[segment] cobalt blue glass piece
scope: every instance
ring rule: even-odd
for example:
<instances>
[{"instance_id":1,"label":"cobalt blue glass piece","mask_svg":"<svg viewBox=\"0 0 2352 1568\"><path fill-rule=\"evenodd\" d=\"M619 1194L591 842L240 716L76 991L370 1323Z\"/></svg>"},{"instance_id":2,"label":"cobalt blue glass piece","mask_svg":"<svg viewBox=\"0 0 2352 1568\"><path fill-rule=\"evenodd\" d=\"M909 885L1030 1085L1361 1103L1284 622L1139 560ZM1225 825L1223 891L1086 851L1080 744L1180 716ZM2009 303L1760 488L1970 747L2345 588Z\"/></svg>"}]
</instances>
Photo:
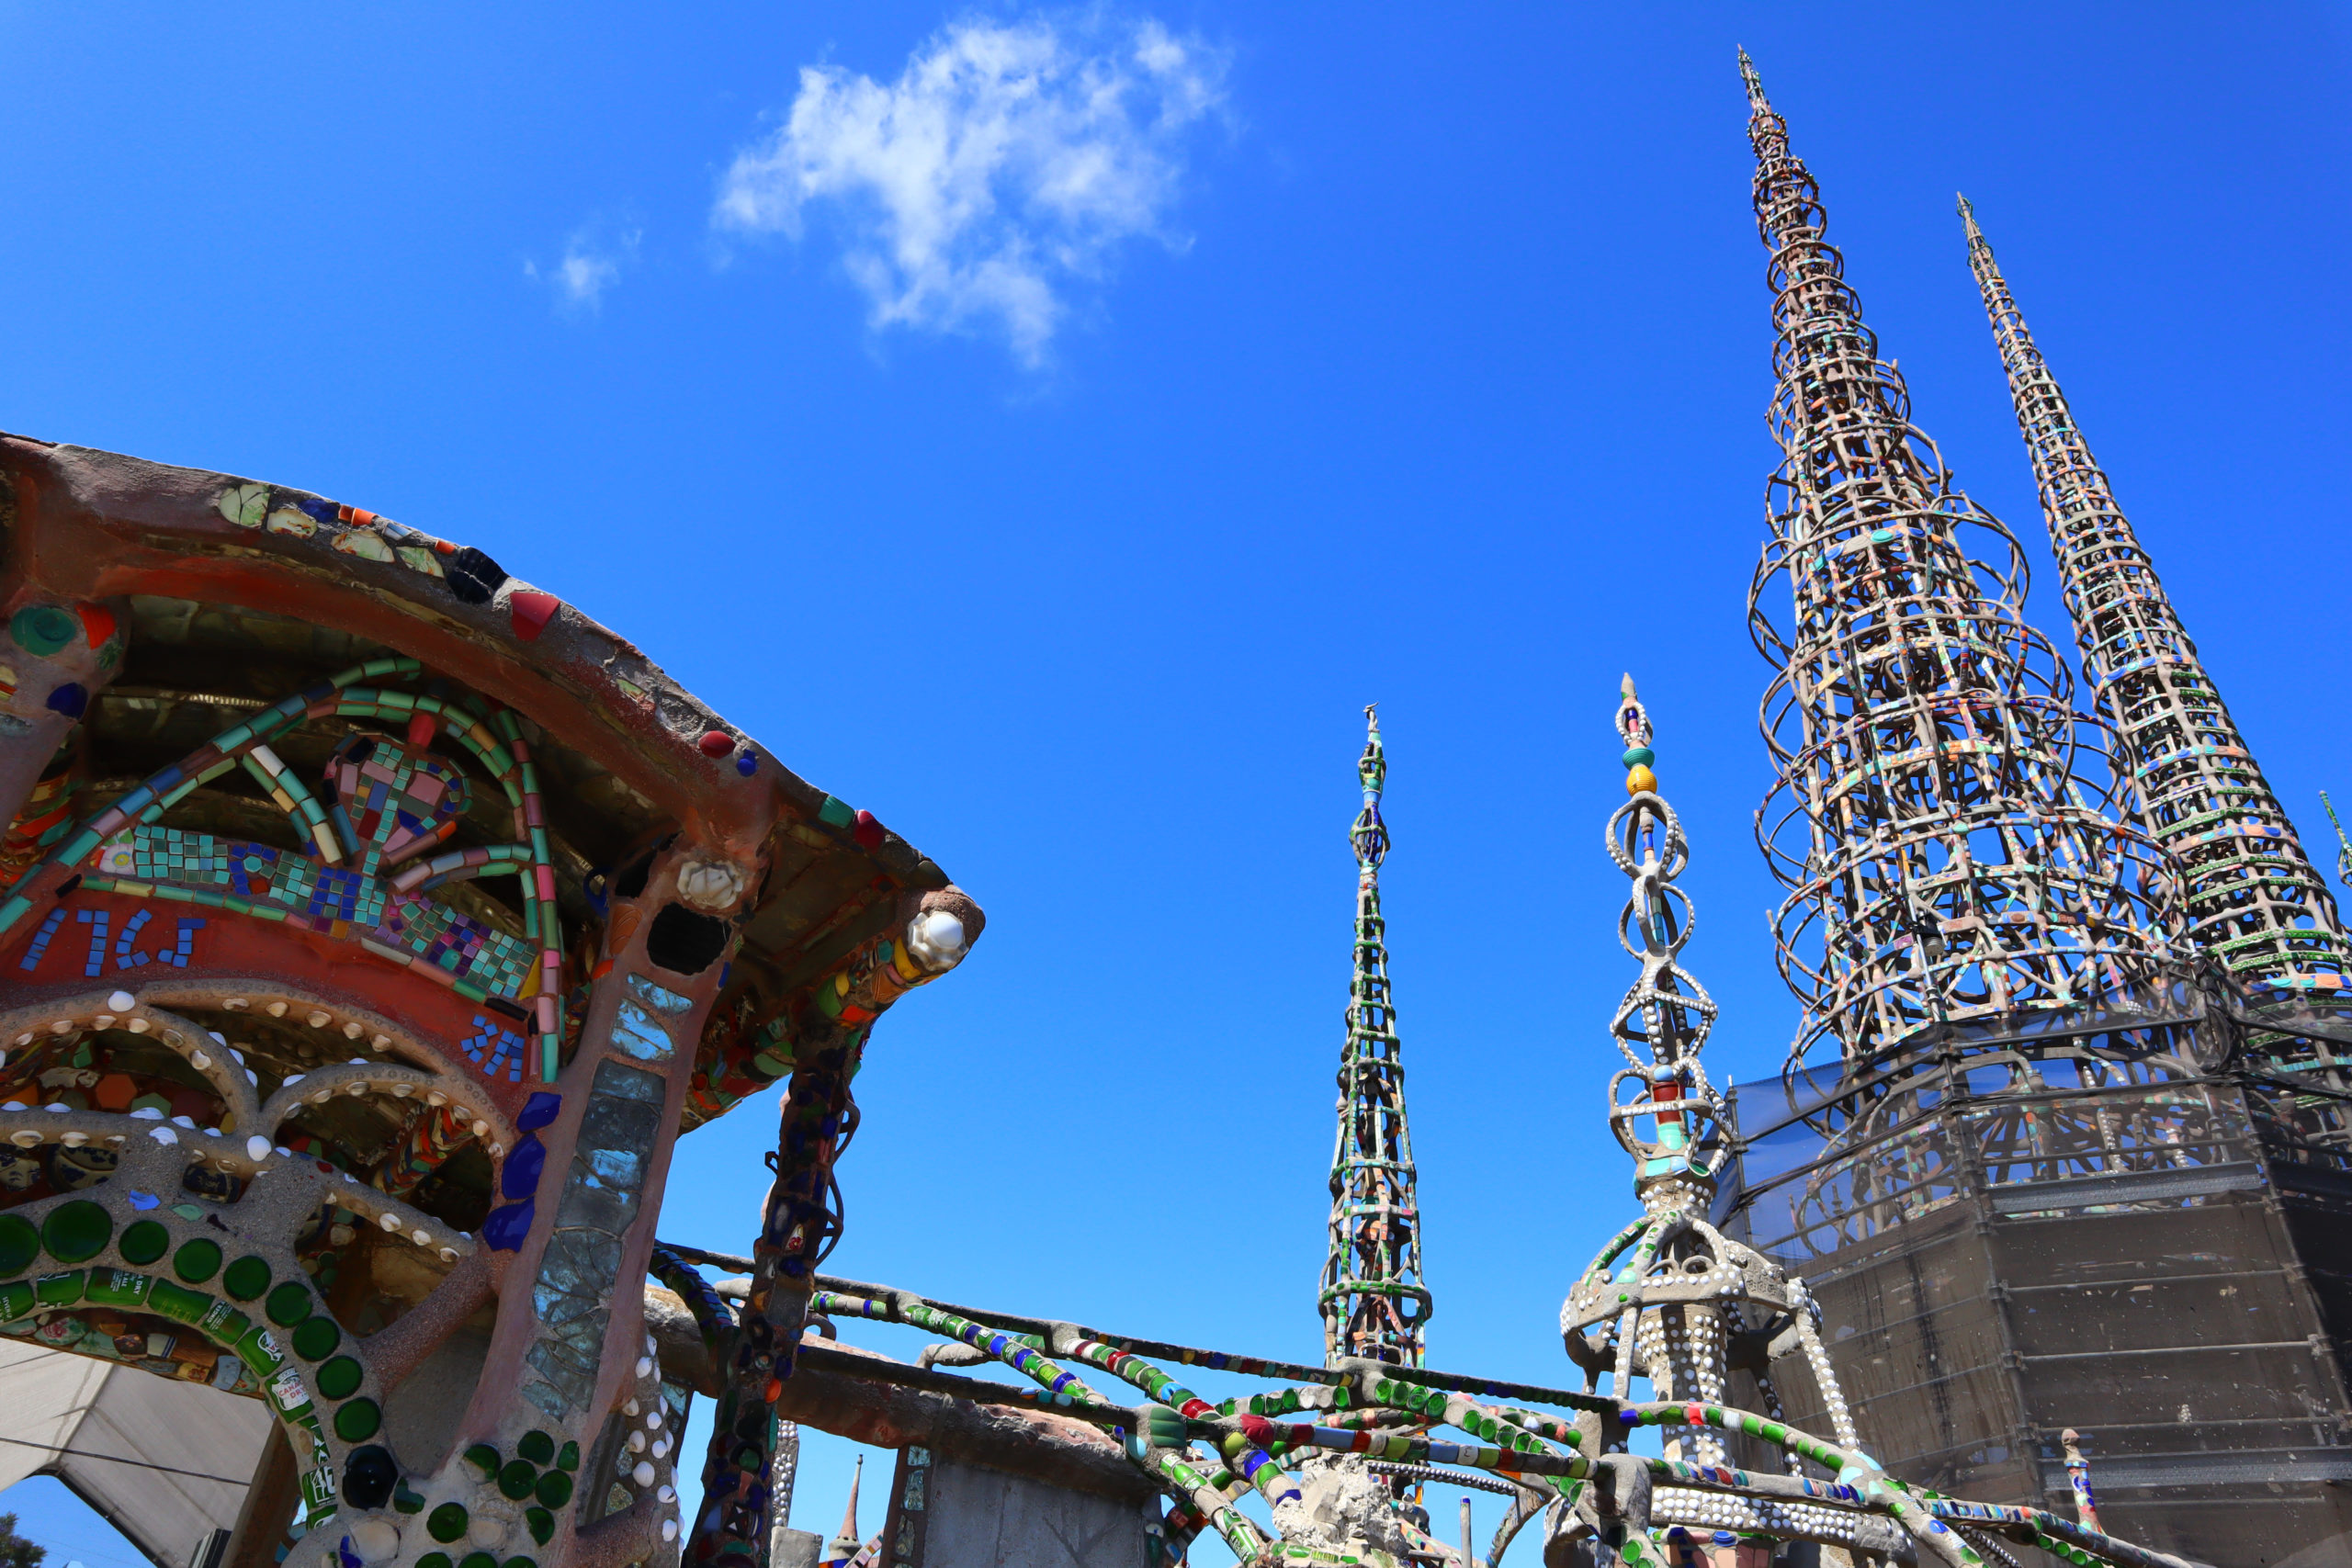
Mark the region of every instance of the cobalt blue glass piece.
<instances>
[{"instance_id":1,"label":"cobalt blue glass piece","mask_svg":"<svg viewBox=\"0 0 2352 1568\"><path fill-rule=\"evenodd\" d=\"M517 1250L531 1230L535 1216L535 1204L530 1199L520 1202L506 1204L492 1211L483 1224L481 1235L485 1243L494 1250Z\"/></svg>"},{"instance_id":2,"label":"cobalt blue glass piece","mask_svg":"<svg viewBox=\"0 0 2352 1568\"><path fill-rule=\"evenodd\" d=\"M50 693L45 705L51 710L68 717L78 718L85 713L87 704L87 692L81 683L69 682L60 685Z\"/></svg>"},{"instance_id":3,"label":"cobalt blue glass piece","mask_svg":"<svg viewBox=\"0 0 2352 1568\"><path fill-rule=\"evenodd\" d=\"M522 1137L505 1161L501 1173L502 1195L510 1200L530 1199L536 1192L546 1164L546 1149L535 1134Z\"/></svg>"},{"instance_id":4,"label":"cobalt blue glass piece","mask_svg":"<svg viewBox=\"0 0 2352 1568\"><path fill-rule=\"evenodd\" d=\"M517 1130L524 1132L533 1132L550 1123L557 1116L560 1104L560 1097L555 1093L541 1091L533 1093L516 1121Z\"/></svg>"}]
</instances>

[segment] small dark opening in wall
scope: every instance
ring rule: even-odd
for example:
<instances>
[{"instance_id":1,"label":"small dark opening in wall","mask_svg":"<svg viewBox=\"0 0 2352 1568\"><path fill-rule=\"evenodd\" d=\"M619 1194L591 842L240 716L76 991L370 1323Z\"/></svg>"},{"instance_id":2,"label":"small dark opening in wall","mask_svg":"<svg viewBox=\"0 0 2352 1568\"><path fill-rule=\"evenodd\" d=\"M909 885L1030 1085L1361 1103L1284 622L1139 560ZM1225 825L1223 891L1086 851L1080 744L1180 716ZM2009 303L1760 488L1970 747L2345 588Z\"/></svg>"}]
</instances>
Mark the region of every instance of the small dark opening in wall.
<instances>
[{"instance_id":1,"label":"small dark opening in wall","mask_svg":"<svg viewBox=\"0 0 2352 1568\"><path fill-rule=\"evenodd\" d=\"M656 916L648 935L646 951L650 961L680 976L699 974L718 960L725 949L729 928L725 921L691 910L679 903L667 904Z\"/></svg>"}]
</instances>

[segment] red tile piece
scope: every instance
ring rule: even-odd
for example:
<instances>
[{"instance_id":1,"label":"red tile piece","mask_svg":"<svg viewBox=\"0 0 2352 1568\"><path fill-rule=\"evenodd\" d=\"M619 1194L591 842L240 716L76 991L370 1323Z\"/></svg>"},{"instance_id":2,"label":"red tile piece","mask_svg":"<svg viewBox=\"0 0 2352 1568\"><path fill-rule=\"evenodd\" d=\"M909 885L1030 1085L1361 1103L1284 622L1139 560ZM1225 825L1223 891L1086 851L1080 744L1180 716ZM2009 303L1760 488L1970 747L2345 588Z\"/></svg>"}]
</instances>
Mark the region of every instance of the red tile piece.
<instances>
[{"instance_id":1,"label":"red tile piece","mask_svg":"<svg viewBox=\"0 0 2352 1568\"><path fill-rule=\"evenodd\" d=\"M526 641L537 640L560 604L556 596L539 590L526 589L514 592L509 598L512 624L517 636Z\"/></svg>"}]
</instances>

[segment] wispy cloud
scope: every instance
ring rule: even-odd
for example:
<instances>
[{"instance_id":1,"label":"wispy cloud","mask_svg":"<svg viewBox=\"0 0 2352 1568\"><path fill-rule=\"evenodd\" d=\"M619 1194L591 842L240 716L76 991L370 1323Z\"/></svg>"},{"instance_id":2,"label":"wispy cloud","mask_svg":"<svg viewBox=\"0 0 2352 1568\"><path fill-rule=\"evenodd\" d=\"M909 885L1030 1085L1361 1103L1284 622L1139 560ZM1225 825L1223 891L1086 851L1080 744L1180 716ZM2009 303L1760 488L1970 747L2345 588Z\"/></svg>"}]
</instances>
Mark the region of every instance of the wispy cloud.
<instances>
[{"instance_id":1,"label":"wispy cloud","mask_svg":"<svg viewBox=\"0 0 2352 1568\"><path fill-rule=\"evenodd\" d=\"M569 309L594 311L600 308L604 293L620 279L624 265L634 259L641 231L633 229L613 235L600 237L593 229L583 229L571 235L560 260L543 271L534 260L524 262L525 276L536 281L545 281L554 289L560 305Z\"/></svg>"},{"instance_id":2,"label":"wispy cloud","mask_svg":"<svg viewBox=\"0 0 2352 1568\"><path fill-rule=\"evenodd\" d=\"M1226 53L1148 18L1120 22L1095 13L1080 17L975 18L955 23L920 47L891 84L828 65L803 67L797 94L781 125L737 156L723 180L712 219L722 231L800 236L806 209L831 202L842 217L846 272L871 300L874 323L944 331L1001 330L1019 360L1035 367L1069 310L1074 289L1100 281L1117 245L1142 235L1179 249L1183 240L1166 222L1185 177L1188 133L1225 105Z\"/></svg>"}]
</instances>

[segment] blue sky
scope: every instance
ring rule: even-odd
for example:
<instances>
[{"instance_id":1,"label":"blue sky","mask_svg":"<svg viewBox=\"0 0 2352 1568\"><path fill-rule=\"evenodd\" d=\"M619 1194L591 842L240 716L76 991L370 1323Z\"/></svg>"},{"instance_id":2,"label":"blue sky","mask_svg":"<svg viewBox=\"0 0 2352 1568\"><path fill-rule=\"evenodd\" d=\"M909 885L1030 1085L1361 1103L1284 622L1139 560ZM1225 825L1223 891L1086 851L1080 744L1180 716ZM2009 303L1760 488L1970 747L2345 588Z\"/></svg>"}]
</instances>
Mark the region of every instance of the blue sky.
<instances>
[{"instance_id":1,"label":"blue sky","mask_svg":"<svg viewBox=\"0 0 2352 1568\"><path fill-rule=\"evenodd\" d=\"M1598 1112L1610 1010L1633 972L1609 933L1623 887L1599 846L1622 784L1608 719L1621 671L1635 672L1659 728L1659 774L1695 839L1693 968L1723 1002L1718 1077L1770 1071L1796 1021L1763 931L1771 887L1748 827L1767 781L1743 596L1761 536L1770 336L1734 45L1747 44L1816 175L1864 305L1962 483L2026 537L2038 624L2070 645L2027 469L1951 205L1964 188L2115 485L2307 841L2325 835L2315 791L2352 784L2352 739L2325 720L2343 669L2347 188L2345 17L2333 6L1115 6L1076 12L819 2L793 6L0 7L0 133L11 152L0 428L311 487L481 548L616 626L810 779L904 831L983 901L991 924L964 971L889 1015L868 1055L838 1269L934 1294L1262 1354L1311 1357L1351 889L1346 841L1363 702L1381 702L1391 760L1388 915L1427 1226L1433 1364L1558 1379L1557 1299L1632 1201ZM683 1145L668 1233L709 1247L744 1245L773 1116L754 1106ZM110 1568L131 1554L45 1483L4 1497L58 1553ZM796 1520L831 1531L849 1450L812 1442Z\"/></svg>"}]
</instances>

